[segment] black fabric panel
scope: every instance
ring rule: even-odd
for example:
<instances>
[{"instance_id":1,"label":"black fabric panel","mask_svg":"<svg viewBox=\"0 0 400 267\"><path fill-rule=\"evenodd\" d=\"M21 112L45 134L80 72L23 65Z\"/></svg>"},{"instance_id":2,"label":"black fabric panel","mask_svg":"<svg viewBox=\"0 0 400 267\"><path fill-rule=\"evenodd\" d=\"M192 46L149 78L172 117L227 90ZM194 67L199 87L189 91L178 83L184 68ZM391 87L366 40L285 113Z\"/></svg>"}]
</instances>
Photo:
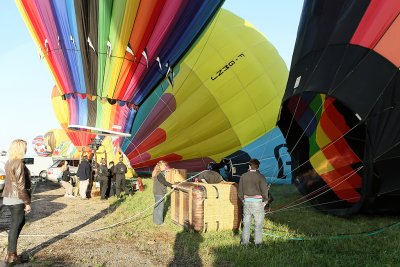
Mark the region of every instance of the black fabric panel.
<instances>
[{"instance_id":1,"label":"black fabric panel","mask_svg":"<svg viewBox=\"0 0 400 267\"><path fill-rule=\"evenodd\" d=\"M400 154L398 154L397 158L387 159L383 161L379 161L374 164L374 170L376 174L379 178L375 184L375 188L374 192L376 195L393 194L393 192L400 190L400 178L399 174L400 158ZM397 203L400 209L400 201ZM398 199L400 200L400 194ZM396 150L399 152L399 149Z\"/></svg>"},{"instance_id":2,"label":"black fabric panel","mask_svg":"<svg viewBox=\"0 0 400 267\"><path fill-rule=\"evenodd\" d=\"M353 70L359 64L363 57L367 54L369 50L357 46L339 45L335 45L326 48L319 57L317 62L313 62L312 67L307 67L310 77L304 77L302 74L302 81L296 89L296 92L309 91L314 92L318 92L326 94L335 90L335 87L343 81Z\"/></svg>"},{"instance_id":3,"label":"black fabric panel","mask_svg":"<svg viewBox=\"0 0 400 267\"><path fill-rule=\"evenodd\" d=\"M344 4L339 17L338 18L334 32L329 42L332 44L338 44L349 43L355 32L369 5L371 1L369 0L356 0L358 1L351 0L347 0ZM333 1L327 0L328 2L337 4L337 0Z\"/></svg>"},{"instance_id":4,"label":"black fabric panel","mask_svg":"<svg viewBox=\"0 0 400 267\"><path fill-rule=\"evenodd\" d=\"M353 35L369 4L369 0L358 1L346 0L306 0L304 3L296 40L295 48L292 59L291 69L298 64L301 59L313 51L319 51L331 44L340 44L349 43Z\"/></svg>"},{"instance_id":5,"label":"black fabric panel","mask_svg":"<svg viewBox=\"0 0 400 267\"><path fill-rule=\"evenodd\" d=\"M313 51L304 58L291 70L285 93L284 100L286 100L295 94L305 91L312 91L324 93L327 93L344 80L361 61L371 50L359 46L349 45L334 45L328 47L323 51ZM301 75L301 80L297 88L294 88L296 80Z\"/></svg>"},{"instance_id":6,"label":"black fabric panel","mask_svg":"<svg viewBox=\"0 0 400 267\"><path fill-rule=\"evenodd\" d=\"M302 59L290 72L283 99L283 102L287 100L294 95L298 94L303 91L307 82L311 77L314 70L315 70L315 66L319 59L321 55L322 51L314 51L308 54L307 57L302 58ZM300 82L295 89L295 84L298 77L301 77Z\"/></svg>"},{"instance_id":7,"label":"black fabric panel","mask_svg":"<svg viewBox=\"0 0 400 267\"><path fill-rule=\"evenodd\" d=\"M397 68L383 57L375 52L359 46L349 45L335 45L327 48L317 56L313 53L309 54L306 58L291 71L286 90L284 101L290 98L293 94L297 94L301 92L308 91L327 94L333 96L363 118L373 109L378 99L388 87L394 78L397 71ZM301 81L298 87L294 89L295 81L301 75ZM318 58L317 62L314 61Z\"/></svg>"},{"instance_id":8,"label":"black fabric panel","mask_svg":"<svg viewBox=\"0 0 400 267\"><path fill-rule=\"evenodd\" d=\"M372 175L370 192L368 193L363 206L362 209L363 212L372 213L393 213L398 214L400 211L400 180L398 174L398 167L400 164L400 157L387 160L376 162L373 166L373 175Z\"/></svg>"},{"instance_id":9,"label":"black fabric panel","mask_svg":"<svg viewBox=\"0 0 400 267\"><path fill-rule=\"evenodd\" d=\"M78 31L80 43L80 48L82 56L82 60L86 87L86 93L93 95L97 95L97 80L98 60L97 56L98 42L98 0L88 0L84 1L78 0L74 0ZM88 126L95 126L96 122L97 106L96 101L88 101ZM89 37L93 46L96 50L96 52L91 48L88 42L88 37Z\"/></svg>"},{"instance_id":10,"label":"black fabric panel","mask_svg":"<svg viewBox=\"0 0 400 267\"><path fill-rule=\"evenodd\" d=\"M225 159L230 159L236 170L235 174L233 175L232 171L229 167L229 165L226 165L229 169L226 169L227 181L237 182L238 183L241 175L247 172L249 167L248 164L241 164L244 163L248 163L251 158L249 154L248 153L241 150L239 150L224 158Z\"/></svg>"},{"instance_id":11,"label":"black fabric panel","mask_svg":"<svg viewBox=\"0 0 400 267\"><path fill-rule=\"evenodd\" d=\"M331 95L338 99L347 106L364 118L372 111L377 101L394 78L397 71L397 69L394 65L378 54L372 51L366 55L352 72L338 85L334 87L334 92L330 91Z\"/></svg>"},{"instance_id":12,"label":"black fabric panel","mask_svg":"<svg viewBox=\"0 0 400 267\"><path fill-rule=\"evenodd\" d=\"M371 142L373 157L375 161L380 160L389 159L400 155L399 147L400 141L400 74L398 73L384 92L383 96L381 97L371 113L369 117L368 126L368 130L371 140Z\"/></svg>"}]
</instances>

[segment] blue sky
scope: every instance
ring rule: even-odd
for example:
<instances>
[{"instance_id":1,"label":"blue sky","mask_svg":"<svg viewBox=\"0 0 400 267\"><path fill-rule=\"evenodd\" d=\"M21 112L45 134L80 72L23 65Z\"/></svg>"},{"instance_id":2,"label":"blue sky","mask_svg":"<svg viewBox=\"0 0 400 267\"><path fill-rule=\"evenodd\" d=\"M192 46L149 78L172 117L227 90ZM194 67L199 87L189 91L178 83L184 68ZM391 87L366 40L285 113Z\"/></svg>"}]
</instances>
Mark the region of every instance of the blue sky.
<instances>
[{"instance_id":1,"label":"blue sky","mask_svg":"<svg viewBox=\"0 0 400 267\"><path fill-rule=\"evenodd\" d=\"M31 142L36 135L43 134L52 128L60 128L52 110L50 98L52 88L55 83L44 62L39 59L37 49L19 13L14 0L0 0L0 34L1 38L0 45L0 94L1 98L0 107L0 150L8 150L9 143L16 138L22 138L29 142L28 155L34 155ZM289 68L303 2L299 0L292 1L284 0L226 0L223 7L235 13L251 23L266 36L269 41L275 46Z\"/></svg>"}]
</instances>

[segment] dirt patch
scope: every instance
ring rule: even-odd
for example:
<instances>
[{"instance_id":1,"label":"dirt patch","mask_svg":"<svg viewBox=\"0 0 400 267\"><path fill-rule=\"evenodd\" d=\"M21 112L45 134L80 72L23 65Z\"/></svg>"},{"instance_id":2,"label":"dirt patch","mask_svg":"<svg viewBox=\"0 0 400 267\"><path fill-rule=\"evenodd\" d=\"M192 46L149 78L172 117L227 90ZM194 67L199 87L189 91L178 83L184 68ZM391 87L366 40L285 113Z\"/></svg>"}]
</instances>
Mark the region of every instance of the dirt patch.
<instances>
[{"instance_id":1,"label":"dirt patch","mask_svg":"<svg viewBox=\"0 0 400 267\"><path fill-rule=\"evenodd\" d=\"M27 222L22 231L18 246L18 251L30 256L31 262L19 266L145 266L161 266L168 262L168 256L160 262L156 255L152 257L140 250L133 237L123 238L119 235L113 239L114 232L118 233L122 227L99 231L93 231L108 225L103 218L114 211L115 207L111 205L112 201L103 201L96 197L89 200L82 200L78 198L64 198L64 190L57 184L48 182L37 184L32 203L32 212L27 215ZM9 226L10 215L7 207L0 206L0 250L5 254L7 241L7 230Z\"/></svg>"}]
</instances>

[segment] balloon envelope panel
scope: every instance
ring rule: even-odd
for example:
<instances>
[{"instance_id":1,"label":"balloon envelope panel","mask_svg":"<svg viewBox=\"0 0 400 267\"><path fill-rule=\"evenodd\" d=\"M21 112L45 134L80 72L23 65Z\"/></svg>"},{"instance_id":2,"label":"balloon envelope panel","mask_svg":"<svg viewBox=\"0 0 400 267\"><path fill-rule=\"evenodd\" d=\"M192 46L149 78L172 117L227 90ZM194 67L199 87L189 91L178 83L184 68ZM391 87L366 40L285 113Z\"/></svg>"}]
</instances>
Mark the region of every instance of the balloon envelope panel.
<instances>
[{"instance_id":1,"label":"balloon envelope panel","mask_svg":"<svg viewBox=\"0 0 400 267\"><path fill-rule=\"evenodd\" d=\"M163 159L176 166L193 171L204 170L210 161L218 162L223 158L253 142L275 127L276 120L283 91L287 76L286 66L276 50L261 33L244 20L229 12L222 9L217 15L199 40L173 70L173 78L162 82L140 107L132 126L131 137L125 139L121 147L135 169L150 168L159 160Z\"/></svg>"},{"instance_id":2,"label":"balloon envelope panel","mask_svg":"<svg viewBox=\"0 0 400 267\"><path fill-rule=\"evenodd\" d=\"M147 1L131 0L90 0L84 1L16 0L17 4L27 26L54 78L59 91L64 100L77 107L75 111L77 115L71 114L67 127L103 134L119 134L124 135L128 133L137 108L154 88L165 76L169 69L183 56L207 25L224 1L218 0L185 1L181 0L151 0Z\"/></svg>"},{"instance_id":3,"label":"balloon envelope panel","mask_svg":"<svg viewBox=\"0 0 400 267\"><path fill-rule=\"evenodd\" d=\"M395 168L399 163L400 128L397 122L399 118L399 54L394 47L399 46L400 21L398 17L400 6L399 1L321 1L307 0L304 4L289 76L278 124L287 140L293 163L294 178L299 190L320 209L334 214L345 215L360 212L400 212L400 182L395 176Z\"/></svg>"}]
</instances>

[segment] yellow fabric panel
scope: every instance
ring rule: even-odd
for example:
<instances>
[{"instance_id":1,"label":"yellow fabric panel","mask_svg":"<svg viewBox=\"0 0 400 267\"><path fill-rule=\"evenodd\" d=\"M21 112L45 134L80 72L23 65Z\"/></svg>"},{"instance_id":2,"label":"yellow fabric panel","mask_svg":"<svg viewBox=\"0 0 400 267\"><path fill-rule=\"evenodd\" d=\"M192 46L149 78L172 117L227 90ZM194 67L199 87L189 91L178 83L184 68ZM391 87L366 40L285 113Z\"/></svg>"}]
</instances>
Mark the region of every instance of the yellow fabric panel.
<instances>
[{"instance_id":1,"label":"yellow fabric panel","mask_svg":"<svg viewBox=\"0 0 400 267\"><path fill-rule=\"evenodd\" d=\"M275 125L275 124L277 120L278 114L275 113L276 106L280 106L281 102L281 98L280 97L274 99L257 113L260 115L260 119L262 120L264 125L270 126L271 125ZM271 129L266 129L266 132L270 130Z\"/></svg>"},{"instance_id":2,"label":"yellow fabric panel","mask_svg":"<svg viewBox=\"0 0 400 267\"><path fill-rule=\"evenodd\" d=\"M220 104L220 107L228 118L231 125L233 126L238 124L244 121L251 116L256 113L256 109L255 109L251 100L247 92L242 90L242 91L235 95L224 103ZM229 88L219 88L222 90L226 90L229 94Z\"/></svg>"},{"instance_id":3,"label":"yellow fabric panel","mask_svg":"<svg viewBox=\"0 0 400 267\"><path fill-rule=\"evenodd\" d=\"M106 66L106 75L103 83L103 87L102 96L112 98L116 89L116 87L120 71L123 63L123 59L125 55L128 42L137 12L140 1L127 1L124 12L124 17L120 31L110 30L110 41L112 45L112 57L108 62ZM114 1L114 5L118 2Z\"/></svg>"},{"instance_id":4,"label":"yellow fabric panel","mask_svg":"<svg viewBox=\"0 0 400 267\"><path fill-rule=\"evenodd\" d=\"M57 120L63 128L64 127L68 127L69 121L69 112L68 114L69 109L67 101L62 100L61 96L56 96L51 99L52 104L54 113L56 116Z\"/></svg>"},{"instance_id":5,"label":"yellow fabric panel","mask_svg":"<svg viewBox=\"0 0 400 267\"><path fill-rule=\"evenodd\" d=\"M321 175L325 173L329 172L335 169L329 162L329 161L325 156L322 151L319 151L313 155L310 159L310 161L316 172Z\"/></svg>"},{"instance_id":6,"label":"yellow fabric panel","mask_svg":"<svg viewBox=\"0 0 400 267\"><path fill-rule=\"evenodd\" d=\"M245 89L249 96L251 98L256 110L260 111L264 109L266 105L265 106L266 103L271 104L276 98L280 98L282 96L280 92L277 91L279 90L262 90L262 88L274 88L275 84L274 86L273 82L268 75L262 75L257 78L251 83Z\"/></svg>"},{"instance_id":7,"label":"yellow fabric panel","mask_svg":"<svg viewBox=\"0 0 400 267\"><path fill-rule=\"evenodd\" d=\"M259 114L253 114L247 118L243 121L233 126L233 128L242 145L249 143L249 142L254 140L258 137L266 133L267 132L263 124L261 123L260 122L260 118Z\"/></svg>"},{"instance_id":8,"label":"yellow fabric panel","mask_svg":"<svg viewBox=\"0 0 400 267\"><path fill-rule=\"evenodd\" d=\"M100 103L102 102L98 100L97 102L97 106L101 108L101 114L97 115L97 118L101 118L101 120L96 120L96 127L102 129L110 129L112 130L110 123L111 115L110 117L111 111L112 104L111 106L108 102L108 101L104 103Z\"/></svg>"},{"instance_id":9,"label":"yellow fabric panel","mask_svg":"<svg viewBox=\"0 0 400 267\"><path fill-rule=\"evenodd\" d=\"M173 138L168 138L166 142L162 144L162 150L157 147L149 152L154 156L160 156L163 154L156 151L173 151L175 153L190 157L194 154L197 157L202 155L196 151L201 151L205 149L220 150L221 146L204 146L202 142L209 140L211 135L220 140L221 145L232 147L231 141L235 141L231 138L227 141L225 135L217 136L222 132L230 129L231 126L225 115L221 110L213 97L207 89L202 84L198 77L192 73L188 77L188 81L184 79L191 70L181 65L180 74L175 81L175 84L184 83L189 83L195 87L201 85L195 91L174 89L169 88L167 92L177 91L176 98L178 108L162 126L168 133L173 133ZM208 129L199 131L198 129ZM236 145L240 144L236 140Z\"/></svg>"},{"instance_id":10,"label":"yellow fabric panel","mask_svg":"<svg viewBox=\"0 0 400 267\"><path fill-rule=\"evenodd\" d=\"M324 148L324 147L332 142L332 141L326 134L322 128L321 125L318 125L316 128L316 142L320 148ZM323 109L322 112L324 112Z\"/></svg>"}]
</instances>

